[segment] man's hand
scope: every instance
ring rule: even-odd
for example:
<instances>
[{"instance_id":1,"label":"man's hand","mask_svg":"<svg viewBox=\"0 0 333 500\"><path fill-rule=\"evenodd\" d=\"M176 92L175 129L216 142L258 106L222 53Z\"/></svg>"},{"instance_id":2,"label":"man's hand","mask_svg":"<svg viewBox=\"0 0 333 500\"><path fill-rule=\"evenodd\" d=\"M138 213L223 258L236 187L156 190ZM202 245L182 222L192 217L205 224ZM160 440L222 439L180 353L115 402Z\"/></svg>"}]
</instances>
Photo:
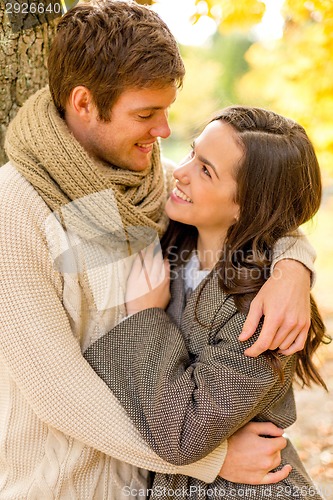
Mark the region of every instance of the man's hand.
<instances>
[{"instance_id":1,"label":"man's hand","mask_svg":"<svg viewBox=\"0 0 333 500\"><path fill-rule=\"evenodd\" d=\"M283 430L271 423L250 422L239 430L228 439L228 451L223 465L220 471L219 476L231 482L253 485L263 485L276 483L286 478L292 469L291 465L285 465L281 470L274 472L269 472L273 469L279 466L281 462L281 451L286 447L287 443L286 439L282 436ZM272 436L271 438L261 437L263 436Z\"/></svg>"},{"instance_id":2,"label":"man's hand","mask_svg":"<svg viewBox=\"0 0 333 500\"><path fill-rule=\"evenodd\" d=\"M156 307L165 309L170 301L170 275L169 262L164 260L161 252L158 247L158 251L155 255L155 244L150 244L144 251L140 251L134 261L127 282L125 298L127 314L133 314L146 309Z\"/></svg>"},{"instance_id":3,"label":"man's hand","mask_svg":"<svg viewBox=\"0 0 333 500\"><path fill-rule=\"evenodd\" d=\"M290 355L303 349L310 325L311 314L310 309L310 271L302 264L294 260L284 259L277 263L271 276L261 289L251 304L250 310L239 340L244 341L250 338L254 333L262 316L264 315L264 323L258 339L244 354L255 357L268 349L272 350L279 348L279 352L285 355Z\"/></svg>"}]
</instances>

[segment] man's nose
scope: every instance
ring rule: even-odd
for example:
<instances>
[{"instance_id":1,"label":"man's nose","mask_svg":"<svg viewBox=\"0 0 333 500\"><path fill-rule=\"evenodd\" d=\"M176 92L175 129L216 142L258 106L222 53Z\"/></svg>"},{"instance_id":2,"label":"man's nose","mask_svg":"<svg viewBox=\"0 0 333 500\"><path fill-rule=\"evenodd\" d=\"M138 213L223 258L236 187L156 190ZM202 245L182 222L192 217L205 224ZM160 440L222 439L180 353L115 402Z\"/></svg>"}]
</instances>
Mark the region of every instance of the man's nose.
<instances>
[{"instance_id":1,"label":"man's nose","mask_svg":"<svg viewBox=\"0 0 333 500\"><path fill-rule=\"evenodd\" d=\"M150 134L154 137L160 137L164 139L168 138L170 136L171 132L168 121L168 117L164 115L164 117L160 119L159 123L158 123L150 130Z\"/></svg>"}]
</instances>

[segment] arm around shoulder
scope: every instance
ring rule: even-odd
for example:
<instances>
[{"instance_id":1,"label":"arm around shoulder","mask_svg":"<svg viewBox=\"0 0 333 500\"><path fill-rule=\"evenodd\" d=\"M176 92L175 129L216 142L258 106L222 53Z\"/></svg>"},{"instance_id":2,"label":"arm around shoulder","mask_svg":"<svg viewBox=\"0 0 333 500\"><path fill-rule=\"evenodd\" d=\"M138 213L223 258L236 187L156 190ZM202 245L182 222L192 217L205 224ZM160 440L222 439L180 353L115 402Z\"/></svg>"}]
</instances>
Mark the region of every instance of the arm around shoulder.
<instances>
[{"instance_id":1,"label":"arm around shoulder","mask_svg":"<svg viewBox=\"0 0 333 500\"><path fill-rule=\"evenodd\" d=\"M277 241L273 249L273 256L271 268L272 272L277 263L285 259L289 259L294 260L304 265L308 269L311 274L311 286L313 286L315 281L315 271L314 264L316 257L316 251L304 233L299 229L294 235L281 238Z\"/></svg>"}]
</instances>

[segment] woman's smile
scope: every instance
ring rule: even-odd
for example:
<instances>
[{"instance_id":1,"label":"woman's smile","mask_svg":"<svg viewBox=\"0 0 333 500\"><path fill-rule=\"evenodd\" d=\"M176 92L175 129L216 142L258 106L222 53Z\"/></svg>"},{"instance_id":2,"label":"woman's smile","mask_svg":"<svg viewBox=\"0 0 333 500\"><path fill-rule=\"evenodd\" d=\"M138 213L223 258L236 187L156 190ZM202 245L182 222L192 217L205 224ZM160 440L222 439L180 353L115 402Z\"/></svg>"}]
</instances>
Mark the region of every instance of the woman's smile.
<instances>
[{"instance_id":1,"label":"woman's smile","mask_svg":"<svg viewBox=\"0 0 333 500\"><path fill-rule=\"evenodd\" d=\"M193 203L193 201L182 191L176 186L172 192L171 194L171 198L175 201L178 202Z\"/></svg>"}]
</instances>

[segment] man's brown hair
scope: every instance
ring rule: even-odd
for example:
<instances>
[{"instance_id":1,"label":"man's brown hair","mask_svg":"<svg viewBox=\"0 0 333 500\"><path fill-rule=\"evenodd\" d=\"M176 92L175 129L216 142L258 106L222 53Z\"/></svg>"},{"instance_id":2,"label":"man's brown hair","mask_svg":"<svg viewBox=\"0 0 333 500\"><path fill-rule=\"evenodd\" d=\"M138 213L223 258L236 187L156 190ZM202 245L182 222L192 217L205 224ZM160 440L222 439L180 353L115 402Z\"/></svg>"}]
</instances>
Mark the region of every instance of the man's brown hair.
<instances>
[{"instance_id":1,"label":"man's brown hair","mask_svg":"<svg viewBox=\"0 0 333 500\"><path fill-rule=\"evenodd\" d=\"M59 22L55 39L51 47L48 64L50 90L55 104L60 114L64 116L66 104L73 88L82 85L88 88L102 120L109 121L112 106L123 91L132 88L162 87L174 84L179 87L182 83L185 71L176 41L167 26L155 12L134 2L115 0L94 0L88 3L79 4L64 15Z\"/></svg>"}]
</instances>

